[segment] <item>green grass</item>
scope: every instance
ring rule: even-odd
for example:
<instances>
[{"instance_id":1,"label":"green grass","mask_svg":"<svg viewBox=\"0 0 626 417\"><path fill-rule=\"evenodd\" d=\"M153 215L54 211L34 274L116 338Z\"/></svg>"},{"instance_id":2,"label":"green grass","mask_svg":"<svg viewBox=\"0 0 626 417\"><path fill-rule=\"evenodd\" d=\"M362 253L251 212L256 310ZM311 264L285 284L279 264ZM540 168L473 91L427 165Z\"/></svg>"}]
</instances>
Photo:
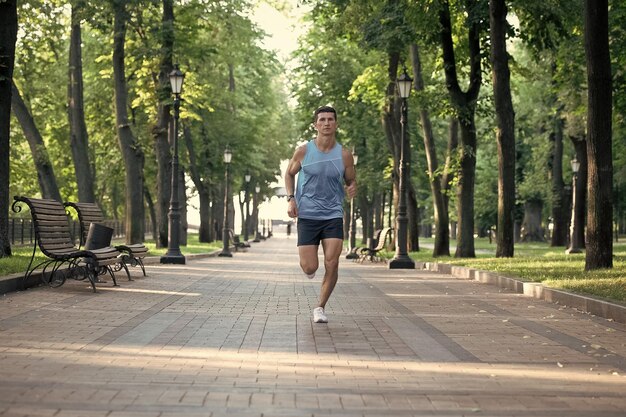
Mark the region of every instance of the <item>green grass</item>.
<instances>
[{"instance_id":1,"label":"green grass","mask_svg":"<svg viewBox=\"0 0 626 417\"><path fill-rule=\"evenodd\" d=\"M12 248L13 256L4 258L0 258L0 276L4 276L16 273L24 273L29 263L32 253L32 246L18 246ZM199 243L197 234L188 234L188 244L180 247L183 254L195 254L212 252L218 249L222 248L222 242L218 241L210 243ZM155 242L150 240L143 243L149 248L148 256L159 256L163 255L167 252L167 248L156 248ZM47 259L37 248L34 265ZM112 245L123 243L121 240L113 240Z\"/></svg>"},{"instance_id":2,"label":"green grass","mask_svg":"<svg viewBox=\"0 0 626 417\"><path fill-rule=\"evenodd\" d=\"M495 242L490 244L487 239L476 239L475 244L477 258L457 259L453 257L446 257L432 258L432 249L425 247L434 243L433 239L422 238L419 243L423 246L421 251L409 253L411 257L417 261L447 263L481 270L497 272L510 277L514 277L529 281L540 282L549 287L562 289L582 294L595 296L621 302L626 302L626 242L614 243L614 249L613 268L590 271L585 271L585 254L566 254L564 247L549 247L547 243L519 243L515 245L515 256L511 258L495 258ZM451 241L451 252L453 256L456 242Z\"/></svg>"},{"instance_id":3,"label":"green grass","mask_svg":"<svg viewBox=\"0 0 626 417\"><path fill-rule=\"evenodd\" d=\"M222 248L222 241L216 241L209 243L202 243L198 241L199 234L188 234L187 245L185 246L181 246L181 252L184 254L194 254L209 253ZM149 250L148 256L158 256L163 255L167 252L167 248L156 248L156 244L153 240L149 240L144 243Z\"/></svg>"}]
</instances>

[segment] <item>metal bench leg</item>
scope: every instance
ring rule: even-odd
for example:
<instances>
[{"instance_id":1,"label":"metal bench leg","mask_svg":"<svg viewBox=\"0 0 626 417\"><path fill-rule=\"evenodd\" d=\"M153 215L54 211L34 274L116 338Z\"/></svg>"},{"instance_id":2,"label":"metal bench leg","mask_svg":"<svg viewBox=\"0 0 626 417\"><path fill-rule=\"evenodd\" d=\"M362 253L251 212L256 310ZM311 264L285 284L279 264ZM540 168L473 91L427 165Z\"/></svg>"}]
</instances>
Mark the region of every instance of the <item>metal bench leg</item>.
<instances>
[{"instance_id":1,"label":"metal bench leg","mask_svg":"<svg viewBox=\"0 0 626 417\"><path fill-rule=\"evenodd\" d=\"M144 265L141 259L140 258L136 258L136 260L138 264L141 268L143 273L144 278L145 277L147 276L146 273Z\"/></svg>"}]
</instances>

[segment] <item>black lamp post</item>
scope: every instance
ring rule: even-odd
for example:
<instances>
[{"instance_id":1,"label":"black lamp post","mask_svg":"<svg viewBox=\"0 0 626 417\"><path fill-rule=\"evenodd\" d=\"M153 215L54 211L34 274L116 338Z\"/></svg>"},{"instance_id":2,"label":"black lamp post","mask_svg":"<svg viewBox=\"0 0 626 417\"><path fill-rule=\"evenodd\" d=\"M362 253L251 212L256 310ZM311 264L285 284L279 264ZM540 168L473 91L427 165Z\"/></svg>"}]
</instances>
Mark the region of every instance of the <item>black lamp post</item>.
<instances>
[{"instance_id":1,"label":"black lamp post","mask_svg":"<svg viewBox=\"0 0 626 417\"><path fill-rule=\"evenodd\" d=\"M407 249L408 237L408 224L406 198L406 184L408 172L408 168L405 163L405 147L407 131L407 99L410 94L411 86L413 80L409 77L405 67L403 73L397 80L397 86L400 98L402 99L401 116L401 147L399 169L399 199L397 219L396 250L395 256L389 263L389 269L415 269L415 263L408 255Z\"/></svg>"},{"instance_id":2,"label":"black lamp post","mask_svg":"<svg viewBox=\"0 0 626 417\"><path fill-rule=\"evenodd\" d=\"M244 177L245 181L244 187L245 195L245 210L244 233L244 241L247 243L249 239L249 215L250 217L249 210L249 185L251 178L251 176L247 171Z\"/></svg>"},{"instance_id":3,"label":"black lamp post","mask_svg":"<svg viewBox=\"0 0 626 417\"><path fill-rule=\"evenodd\" d=\"M174 114L172 134L172 141L173 153L171 165L171 188L170 203L168 215L168 250L166 254L160 258L160 263L165 264L185 264L185 257L180 250L180 215L179 192L179 173L178 150L178 127L180 107L180 96L184 79L184 74L179 70L177 63L169 75L172 93L175 95L174 104Z\"/></svg>"},{"instance_id":4,"label":"black lamp post","mask_svg":"<svg viewBox=\"0 0 626 417\"><path fill-rule=\"evenodd\" d=\"M223 243L223 249L218 256L223 257L232 257L229 247L229 227L228 216L229 194L229 166L232 159L232 154L231 150L227 147L224 152L225 174L225 185L224 206L224 210L223 229L222 233Z\"/></svg>"},{"instance_id":5,"label":"black lamp post","mask_svg":"<svg viewBox=\"0 0 626 417\"><path fill-rule=\"evenodd\" d=\"M346 256L346 259L355 259L360 258L356 252L356 219L354 205L354 198L350 198L350 221L349 240L349 244L350 248ZM354 149L352 153L353 155L354 164L356 167L358 160L358 155Z\"/></svg>"},{"instance_id":6,"label":"black lamp post","mask_svg":"<svg viewBox=\"0 0 626 417\"><path fill-rule=\"evenodd\" d=\"M573 174L572 193L572 209L570 229L570 247L566 251L566 253L582 253L581 246L579 239L581 225L577 215L578 208L577 203L577 180L580 167L580 163L575 157L571 162L571 166Z\"/></svg>"},{"instance_id":7,"label":"black lamp post","mask_svg":"<svg viewBox=\"0 0 626 417\"><path fill-rule=\"evenodd\" d=\"M259 220L258 221L259 216L259 212L258 205L259 207L258 200L258 193L259 195L261 189L260 185L257 184L255 187L255 196L254 201L256 202L257 206L257 213L255 225L255 237L253 241L254 242L260 242L259 225L258 226Z\"/></svg>"}]
</instances>

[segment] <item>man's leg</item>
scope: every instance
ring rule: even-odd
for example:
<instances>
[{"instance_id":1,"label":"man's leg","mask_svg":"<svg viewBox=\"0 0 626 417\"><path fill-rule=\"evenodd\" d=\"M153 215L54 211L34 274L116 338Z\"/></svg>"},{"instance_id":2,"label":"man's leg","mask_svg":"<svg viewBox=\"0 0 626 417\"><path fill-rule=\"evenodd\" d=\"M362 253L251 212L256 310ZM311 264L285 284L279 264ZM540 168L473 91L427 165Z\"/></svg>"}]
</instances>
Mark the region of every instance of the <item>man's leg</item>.
<instances>
[{"instance_id":1,"label":"man's leg","mask_svg":"<svg viewBox=\"0 0 626 417\"><path fill-rule=\"evenodd\" d=\"M322 244L324 255L325 274L322 283L320 294L319 307L324 308L338 280L338 270L339 258L343 249L343 240L335 238L322 239Z\"/></svg>"},{"instance_id":2,"label":"man's leg","mask_svg":"<svg viewBox=\"0 0 626 417\"><path fill-rule=\"evenodd\" d=\"M318 245L305 245L301 246L298 246L300 261L300 265L302 269L305 274L310 275L314 274L317 270L319 266L318 255Z\"/></svg>"}]
</instances>

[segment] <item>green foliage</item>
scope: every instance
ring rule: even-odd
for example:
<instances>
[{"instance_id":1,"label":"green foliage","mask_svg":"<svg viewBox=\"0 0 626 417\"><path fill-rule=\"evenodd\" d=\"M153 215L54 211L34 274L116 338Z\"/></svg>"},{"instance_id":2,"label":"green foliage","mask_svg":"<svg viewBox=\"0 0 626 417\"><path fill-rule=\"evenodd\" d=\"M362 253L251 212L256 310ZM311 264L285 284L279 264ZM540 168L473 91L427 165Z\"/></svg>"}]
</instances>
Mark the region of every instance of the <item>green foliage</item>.
<instances>
[{"instance_id":1,"label":"green foliage","mask_svg":"<svg viewBox=\"0 0 626 417\"><path fill-rule=\"evenodd\" d=\"M318 105L333 104L339 112L339 142L359 153L358 173L360 193L370 199L377 191L390 189L390 151L381 122L381 111L386 100L388 52L400 51L402 63L408 63L408 44L417 41L421 54L425 88L409 98L409 131L411 139L412 175L421 207L431 207L418 110L428 110L432 122L439 162L443 170L450 116L454 115L445 86L439 34L439 1L410 2L406 1L344 0L300 1L311 5L310 31L300 42L292 72L260 46L264 34L250 19L256 0L211 1L193 0L175 3L174 59L186 74L180 124L190 130L203 183L209 187L220 187L224 176L222 153L227 144L234 154L231 170L235 192L241 185L244 172L249 171L265 191L278 172L280 162L290 156L296 144L312 137L311 114ZM550 212L550 137L558 113L565 119L564 179L570 178L569 162L574 152L568 137L583 138L586 130L587 95L581 2L514 0L508 4L512 29L509 34L517 148L517 200L543 199L546 214ZM64 199L77 199L76 181L69 146L69 129L66 108L70 3L62 1L25 0L18 3L20 31L17 49L15 80L41 132ZM85 112L98 198L108 216L119 218L124 216L124 170L116 136L112 71L112 3L75 0L70 4L81 5ZM147 189L155 196L157 168L152 132L159 101L172 99L169 94L159 96L155 83L159 71L162 3L156 0L128 0L129 23L126 46L126 69L132 130L146 156L145 175ZM610 39L614 94L613 146L616 216L626 210L626 70L626 4L610 2ZM494 224L497 205L497 160L493 98L486 64L476 112L478 146L475 197L476 226L484 228ZM10 194L39 195L32 154L16 119L11 120L11 163ZM464 1L450 0L456 61L461 86L468 82L467 17ZM488 63L487 0L474 1L482 31L483 65ZM190 160L181 140L181 165L188 166ZM451 190L450 215L454 218L455 189ZM281 0L271 2L282 7Z\"/></svg>"},{"instance_id":2,"label":"green foliage","mask_svg":"<svg viewBox=\"0 0 626 417\"><path fill-rule=\"evenodd\" d=\"M199 162L208 185L221 183L223 179L222 151L228 143L233 151L233 176L237 182L247 168L260 184L274 182L281 160L289 156L288 140L295 135L284 80L280 77L284 70L274 55L259 47L263 33L249 20L254 1L207 2L196 0L175 5L175 60L186 74L181 111L181 125L190 127L200 155ZM20 6L20 35L15 76L44 139L64 199L77 199L76 183L69 145L69 129L66 110L66 95L70 7L63 1L25 0ZM125 204L123 163L116 137L112 61L112 12L110 2L92 3L81 2L85 114L96 181L96 193L105 212L116 218L123 217ZM135 0L127 3L129 19L125 48L131 127L146 157L144 177L149 191L155 197L157 171L152 132L159 100L171 100L171 96L158 97L156 85L160 62L161 2L153 0ZM16 120L12 124L11 163L11 194L39 195L31 153ZM187 165L186 153L181 145L181 165ZM234 91L229 88L231 67L233 69Z\"/></svg>"}]
</instances>

